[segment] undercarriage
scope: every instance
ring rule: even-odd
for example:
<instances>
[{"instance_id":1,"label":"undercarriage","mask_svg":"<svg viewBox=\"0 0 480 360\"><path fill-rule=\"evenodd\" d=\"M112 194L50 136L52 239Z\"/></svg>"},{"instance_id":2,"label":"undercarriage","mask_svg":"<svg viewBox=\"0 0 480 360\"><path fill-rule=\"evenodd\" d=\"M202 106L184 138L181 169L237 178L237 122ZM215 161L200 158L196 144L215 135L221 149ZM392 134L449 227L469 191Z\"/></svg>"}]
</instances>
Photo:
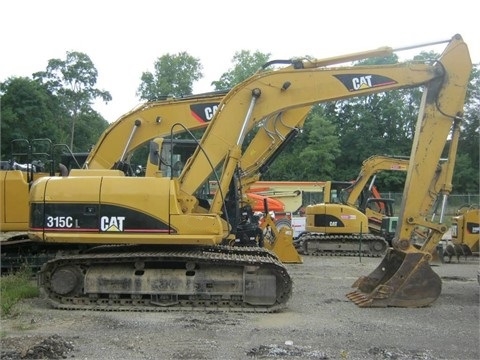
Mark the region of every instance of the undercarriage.
<instances>
[{"instance_id":1,"label":"undercarriage","mask_svg":"<svg viewBox=\"0 0 480 360\"><path fill-rule=\"evenodd\" d=\"M295 246L300 254L306 255L329 256L358 256L379 257L385 255L388 245L384 238L370 234L339 234L331 235L319 233L305 233L295 241Z\"/></svg>"},{"instance_id":2,"label":"undercarriage","mask_svg":"<svg viewBox=\"0 0 480 360\"><path fill-rule=\"evenodd\" d=\"M59 257L44 264L38 276L39 286L53 307L60 309L80 310L135 311L210 310L244 312L275 312L284 308L291 295L292 283L286 269L274 254L265 249L250 247L234 247L222 246L200 249L152 249L123 246L105 251L106 247L91 250L86 254Z\"/></svg>"}]
</instances>

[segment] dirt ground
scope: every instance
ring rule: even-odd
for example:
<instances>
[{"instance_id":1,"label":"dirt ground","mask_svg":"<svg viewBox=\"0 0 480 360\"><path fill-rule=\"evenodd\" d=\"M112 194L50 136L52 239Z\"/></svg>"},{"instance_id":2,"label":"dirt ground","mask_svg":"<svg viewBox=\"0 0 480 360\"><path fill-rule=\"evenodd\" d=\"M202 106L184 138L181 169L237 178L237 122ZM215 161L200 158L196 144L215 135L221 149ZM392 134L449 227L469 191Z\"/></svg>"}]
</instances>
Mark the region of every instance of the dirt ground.
<instances>
[{"instance_id":1,"label":"dirt ground","mask_svg":"<svg viewBox=\"0 0 480 360\"><path fill-rule=\"evenodd\" d=\"M462 359L479 359L479 284L477 280L478 258L449 264L439 264L432 267L443 279L442 294L431 306L423 308L360 308L346 298L352 283L361 275L368 275L380 262L381 258L325 257L304 257L304 264L287 265L294 282L293 295L286 310L272 314L204 312L164 312L160 313L69 311L51 309L42 298L24 301L15 307L14 316L1 319L1 359L40 358L59 359L63 358L92 359L399 359Z\"/></svg>"}]
</instances>

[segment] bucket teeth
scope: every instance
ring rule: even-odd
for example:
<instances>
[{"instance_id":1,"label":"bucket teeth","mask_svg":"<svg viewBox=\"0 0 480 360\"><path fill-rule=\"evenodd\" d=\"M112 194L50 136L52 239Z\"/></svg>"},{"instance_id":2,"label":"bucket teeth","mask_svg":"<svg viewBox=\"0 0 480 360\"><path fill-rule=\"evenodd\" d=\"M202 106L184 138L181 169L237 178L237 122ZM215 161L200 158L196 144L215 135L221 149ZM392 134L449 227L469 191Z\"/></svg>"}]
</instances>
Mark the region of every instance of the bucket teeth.
<instances>
[{"instance_id":1,"label":"bucket teeth","mask_svg":"<svg viewBox=\"0 0 480 360\"><path fill-rule=\"evenodd\" d=\"M367 296L359 291L355 291L351 292L346 295L348 299L355 303L357 306L362 307L368 307L372 300L367 297Z\"/></svg>"}]
</instances>

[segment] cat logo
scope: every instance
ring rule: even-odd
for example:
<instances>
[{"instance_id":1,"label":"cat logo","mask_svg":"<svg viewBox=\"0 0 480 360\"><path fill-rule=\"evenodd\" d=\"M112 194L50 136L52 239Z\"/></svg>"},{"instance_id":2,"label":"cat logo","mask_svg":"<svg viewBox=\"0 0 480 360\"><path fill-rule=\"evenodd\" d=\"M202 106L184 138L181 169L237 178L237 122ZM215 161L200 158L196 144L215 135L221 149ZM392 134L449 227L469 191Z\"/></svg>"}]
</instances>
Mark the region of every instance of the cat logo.
<instances>
[{"instance_id":1,"label":"cat logo","mask_svg":"<svg viewBox=\"0 0 480 360\"><path fill-rule=\"evenodd\" d=\"M385 76L373 74L341 74L339 75L334 75L337 79L341 81L344 86L351 92L356 91L367 89L387 86L391 86L397 83L396 81L392 79Z\"/></svg>"},{"instance_id":2,"label":"cat logo","mask_svg":"<svg viewBox=\"0 0 480 360\"><path fill-rule=\"evenodd\" d=\"M358 90L364 88L368 88L372 87L371 76L372 78L371 74L370 76L362 76L357 78L353 78L352 81L352 85L353 89Z\"/></svg>"},{"instance_id":3,"label":"cat logo","mask_svg":"<svg viewBox=\"0 0 480 360\"><path fill-rule=\"evenodd\" d=\"M197 104L190 105L192 116L196 119L201 123L205 123L210 121L214 116L216 111L217 111L219 103L215 102L211 102L213 103Z\"/></svg>"},{"instance_id":4,"label":"cat logo","mask_svg":"<svg viewBox=\"0 0 480 360\"><path fill-rule=\"evenodd\" d=\"M110 217L106 216L102 216L100 220L100 230L103 231L123 231L124 229L124 223L125 217L123 216L112 216Z\"/></svg>"}]
</instances>

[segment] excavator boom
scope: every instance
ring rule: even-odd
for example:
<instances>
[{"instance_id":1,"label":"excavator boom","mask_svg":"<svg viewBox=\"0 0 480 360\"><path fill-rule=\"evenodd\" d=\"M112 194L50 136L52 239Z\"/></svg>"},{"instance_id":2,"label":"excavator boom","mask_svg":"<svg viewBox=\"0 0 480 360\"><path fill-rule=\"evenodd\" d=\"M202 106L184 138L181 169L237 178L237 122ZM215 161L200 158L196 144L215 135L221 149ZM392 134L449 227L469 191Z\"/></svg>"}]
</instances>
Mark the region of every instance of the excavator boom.
<instances>
[{"instance_id":1,"label":"excavator boom","mask_svg":"<svg viewBox=\"0 0 480 360\"><path fill-rule=\"evenodd\" d=\"M209 122L213 117L218 105L226 92L223 91L179 98L175 98L163 101L148 102L140 105L122 116L105 130L89 154L83 168L92 169L110 169L121 163L125 162L131 152L148 141L158 137L164 137L182 132L186 130L192 131L197 129L206 128ZM174 124L182 124L177 126Z\"/></svg>"}]
</instances>

